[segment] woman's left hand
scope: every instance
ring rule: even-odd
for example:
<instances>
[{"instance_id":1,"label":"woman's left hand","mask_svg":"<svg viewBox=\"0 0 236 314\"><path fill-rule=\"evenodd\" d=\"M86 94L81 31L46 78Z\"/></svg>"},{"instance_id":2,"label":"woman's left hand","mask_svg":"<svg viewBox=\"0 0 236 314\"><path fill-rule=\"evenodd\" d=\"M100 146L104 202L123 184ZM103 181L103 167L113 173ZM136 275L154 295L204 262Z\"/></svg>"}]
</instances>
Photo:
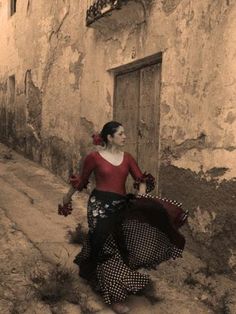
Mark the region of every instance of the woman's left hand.
<instances>
[{"instance_id":1,"label":"woman's left hand","mask_svg":"<svg viewBox=\"0 0 236 314\"><path fill-rule=\"evenodd\" d=\"M141 194L146 194L146 183L142 183L142 181L139 186L138 194L140 195Z\"/></svg>"}]
</instances>

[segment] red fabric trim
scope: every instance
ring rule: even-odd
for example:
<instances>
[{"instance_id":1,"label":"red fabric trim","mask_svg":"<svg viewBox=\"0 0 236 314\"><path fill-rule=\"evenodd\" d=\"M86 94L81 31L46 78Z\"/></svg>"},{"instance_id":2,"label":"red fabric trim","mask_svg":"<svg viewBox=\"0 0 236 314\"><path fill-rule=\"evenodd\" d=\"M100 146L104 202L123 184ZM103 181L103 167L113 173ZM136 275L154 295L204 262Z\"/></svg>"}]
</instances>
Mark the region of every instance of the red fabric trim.
<instances>
[{"instance_id":1,"label":"red fabric trim","mask_svg":"<svg viewBox=\"0 0 236 314\"><path fill-rule=\"evenodd\" d=\"M184 210L182 207L182 203L178 203L178 202L174 200L170 200L165 198L161 198L157 196L154 196L146 194L144 195L137 196L137 198L142 199L149 199L160 205L164 208L168 215L170 222L174 228L178 229L183 226L186 221L188 217L188 210Z\"/></svg>"},{"instance_id":2,"label":"red fabric trim","mask_svg":"<svg viewBox=\"0 0 236 314\"><path fill-rule=\"evenodd\" d=\"M155 178L149 173L144 172L142 176L142 177L139 178L135 180L134 184L133 185L135 189L139 189L140 183L146 183L146 192L148 193L152 191L155 187L156 183L155 182Z\"/></svg>"}]
</instances>

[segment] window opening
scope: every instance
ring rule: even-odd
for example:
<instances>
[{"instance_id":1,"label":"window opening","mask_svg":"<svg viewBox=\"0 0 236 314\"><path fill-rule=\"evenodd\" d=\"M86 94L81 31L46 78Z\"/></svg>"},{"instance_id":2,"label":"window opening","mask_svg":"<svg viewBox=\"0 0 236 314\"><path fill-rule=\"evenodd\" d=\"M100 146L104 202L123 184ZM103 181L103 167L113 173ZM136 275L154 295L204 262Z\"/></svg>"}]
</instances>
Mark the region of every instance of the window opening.
<instances>
[{"instance_id":1,"label":"window opening","mask_svg":"<svg viewBox=\"0 0 236 314\"><path fill-rule=\"evenodd\" d=\"M8 84L8 95L9 103L12 104L15 102L15 75L13 75L9 77Z\"/></svg>"}]
</instances>

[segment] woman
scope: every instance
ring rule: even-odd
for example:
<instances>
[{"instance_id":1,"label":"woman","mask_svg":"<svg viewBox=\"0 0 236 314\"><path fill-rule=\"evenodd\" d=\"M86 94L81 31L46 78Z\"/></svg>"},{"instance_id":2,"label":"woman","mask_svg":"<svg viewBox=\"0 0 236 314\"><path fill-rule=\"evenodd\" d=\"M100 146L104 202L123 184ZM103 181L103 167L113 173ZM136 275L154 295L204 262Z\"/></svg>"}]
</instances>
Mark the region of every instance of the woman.
<instances>
[{"instance_id":1,"label":"woman","mask_svg":"<svg viewBox=\"0 0 236 314\"><path fill-rule=\"evenodd\" d=\"M71 197L76 190L80 191L87 186L92 171L95 175L96 187L90 195L88 203L88 219L89 231L82 250L76 257L74 262L80 266L80 276L88 280L91 285L102 294L105 303L109 304L116 313L125 313L129 311L123 302L128 294L135 294L145 288L150 282L148 275L139 273L137 269L143 267L153 268L162 261L181 256L184 246L184 239L177 229L183 223L187 216L176 204L172 204L158 198L152 198L145 192L150 192L154 187L154 178L149 174L142 173L132 156L122 150L126 137L123 126L114 120L105 124L99 136L94 137L94 144L104 145L104 149L90 153L86 156L81 174L72 176L70 180L72 187L63 198L63 206L59 206L59 213L66 216L71 213ZM129 172L135 181L134 185L138 192L137 196L126 194L125 183Z\"/></svg>"}]
</instances>

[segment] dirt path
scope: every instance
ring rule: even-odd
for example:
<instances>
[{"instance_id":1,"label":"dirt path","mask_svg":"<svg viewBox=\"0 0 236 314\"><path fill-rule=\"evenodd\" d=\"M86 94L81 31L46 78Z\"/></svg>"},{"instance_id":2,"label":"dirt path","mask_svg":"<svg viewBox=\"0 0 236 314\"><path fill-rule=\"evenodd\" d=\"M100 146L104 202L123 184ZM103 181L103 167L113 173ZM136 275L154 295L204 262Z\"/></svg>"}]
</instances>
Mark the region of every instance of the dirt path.
<instances>
[{"instance_id":1,"label":"dirt path","mask_svg":"<svg viewBox=\"0 0 236 314\"><path fill-rule=\"evenodd\" d=\"M79 222L86 230L86 208L87 194L83 193L75 195L73 202L74 211L72 215L66 218L57 215L57 205L61 200L62 195L67 189L67 185L59 178L40 166L11 151L5 145L0 145L0 183L1 187L0 200L0 314L15 314L20 313L55 314L100 313L114 313L102 303L100 298L92 292L83 280L78 278L77 268L72 262L74 257L80 249L80 244L70 243L69 231L73 232ZM128 301L132 313L138 314L149 313L173 314L177 313L186 314L225 313L236 314L235 283L225 276L209 273L207 266L190 252L186 251L183 259L166 263L159 266L157 271L150 271L154 284L154 294L146 297L130 297Z\"/></svg>"}]
</instances>

